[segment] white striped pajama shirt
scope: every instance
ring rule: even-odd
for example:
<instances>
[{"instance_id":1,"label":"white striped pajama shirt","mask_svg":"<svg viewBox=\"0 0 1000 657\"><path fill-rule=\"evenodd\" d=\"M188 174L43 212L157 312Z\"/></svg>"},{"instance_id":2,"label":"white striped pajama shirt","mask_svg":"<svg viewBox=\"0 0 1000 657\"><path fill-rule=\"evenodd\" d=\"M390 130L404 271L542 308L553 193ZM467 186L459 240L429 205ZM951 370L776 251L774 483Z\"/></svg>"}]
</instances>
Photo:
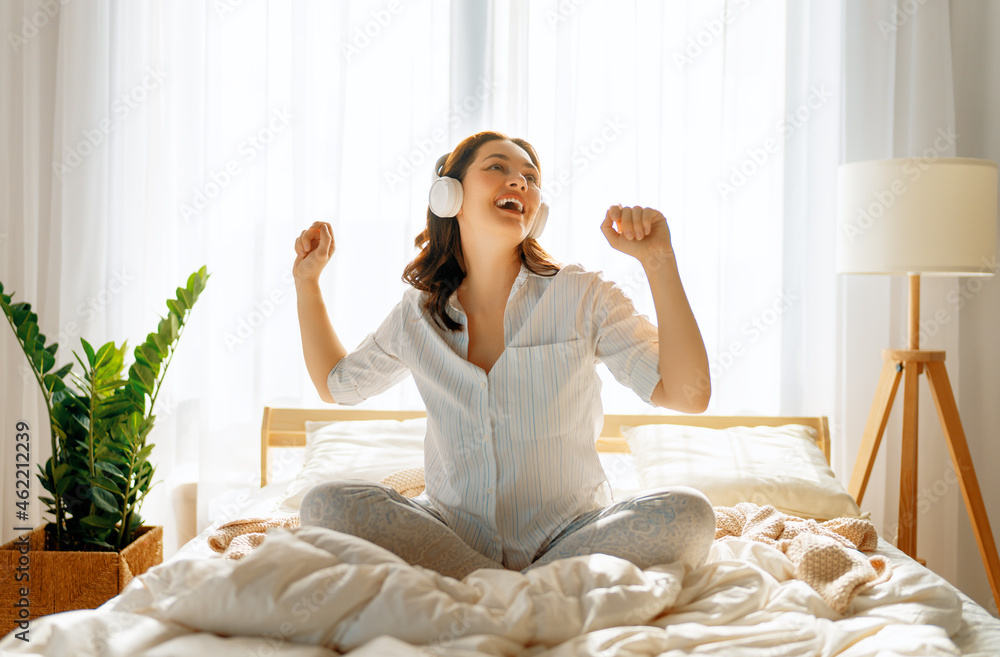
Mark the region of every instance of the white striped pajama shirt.
<instances>
[{"instance_id":1,"label":"white striped pajama shirt","mask_svg":"<svg viewBox=\"0 0 1000 657\"><path fill-rule=\"evenodd\" d=\"M540 547L582 513L610 504L610 489L595 448L604 416L596 364L603 361L619 382L632 388L647 404L659 379L657 330L614 283L573 263L565 266L554 276L538 276L522 265L509 295L504 315L504 350L489 373L468 361L467 318L455 292L450 296L447 313L464 327L460 333L442 329L421 309L426 293L410 288L377 330L337 364L328 376L328 387L336 404L353 405L388 389L412 373L427 410L425 449L426 490L423 496L444 517L449 527L474 549L509 568L521 570L530 564Z\"/></svg>"}]
</instances>

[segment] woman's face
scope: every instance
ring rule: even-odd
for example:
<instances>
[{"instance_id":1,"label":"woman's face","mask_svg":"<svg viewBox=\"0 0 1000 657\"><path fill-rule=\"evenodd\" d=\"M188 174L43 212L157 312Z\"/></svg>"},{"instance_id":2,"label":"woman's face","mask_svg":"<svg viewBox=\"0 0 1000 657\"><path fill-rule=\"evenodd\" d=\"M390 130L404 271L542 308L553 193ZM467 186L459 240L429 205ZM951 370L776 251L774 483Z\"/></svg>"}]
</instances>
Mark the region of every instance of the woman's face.
<instances>
[{"instance_id":1,"label":"woman's face","mask_svg":"<svg viewBox=\"0 0 1000 657\"><path fill-rule=\"evenodd\" d=\"M463 181L463 203L458 215L462 226L470 226L473 231L514 238L518 244L527 236L541 201L539 182L539 173L526 151L513 142L497 140L480 145Z\"/></svg>"}]
</instances>

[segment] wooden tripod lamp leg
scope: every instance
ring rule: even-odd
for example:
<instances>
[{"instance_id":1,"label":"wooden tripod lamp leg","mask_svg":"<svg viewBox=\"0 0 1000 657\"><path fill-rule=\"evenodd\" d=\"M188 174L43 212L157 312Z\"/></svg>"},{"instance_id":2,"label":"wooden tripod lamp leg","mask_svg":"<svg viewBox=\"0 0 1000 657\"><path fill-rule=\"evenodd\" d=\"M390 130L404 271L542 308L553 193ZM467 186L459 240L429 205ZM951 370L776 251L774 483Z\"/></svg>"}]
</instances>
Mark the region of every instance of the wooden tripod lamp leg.
<instances>
[{"instance_id":1,"label":"wooden tripod lamp leg","mask_svg":"<svg viewBox=\"0 0 1000 657\"><path fill-rule=\"evenodd\" d=\"M931 391L939 416L975 535L981 556L986 569L994 600L1000 605L1000 561L968 446L944 362L927 362L925 366Z\"/></svg>"},{"instance_id":2,"label":"wooden tripod lamp leg","mask_svg":"<svg viewBox=\"0 0 1000 657\"><path fill-rule=\"evenodd\" d=\"M909 361L904 363L904 381L900 479L900 489L897 546L900 550L912 558L916 559L916 543L917 531L916 514L917 510L918 412L918 374L921 362Z\"/></svg>"},{"instance_id":3,"label":"wooden tripod lamp leg","mask_svg":"<svg viewBox=\"0 0 1000 657\"><path fill-rule=\"evenodd\" d=\"M855 464L849 486L849 492L860 506L864 495L877 453L889 416L902 373L902 369L897 367L896 361L885 358L871 409L865 427L862 441Z\"/></svg>"}]
</instances>

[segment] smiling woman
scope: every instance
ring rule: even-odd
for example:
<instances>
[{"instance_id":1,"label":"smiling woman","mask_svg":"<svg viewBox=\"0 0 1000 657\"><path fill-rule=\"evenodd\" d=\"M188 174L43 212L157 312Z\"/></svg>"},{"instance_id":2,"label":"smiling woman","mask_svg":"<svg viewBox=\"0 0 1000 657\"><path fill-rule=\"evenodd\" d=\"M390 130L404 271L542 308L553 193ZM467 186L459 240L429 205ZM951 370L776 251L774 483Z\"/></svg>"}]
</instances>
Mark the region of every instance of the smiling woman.
<instances>
[{"instance_id":1,"label":"smiling woman","mask_svg":"<svg viewBox=\"0 0 1000 657\"><path fill-rule=\"evenodd\" d=\"M601 427L601 384L595 365L601 361L645 402L689 412L704 411L711 393L704 344L681 285L664 216L649 208L612 206L600 228L612 248L637 258L646 270L661 326L652 325L614 283L575 264L559 265L536 242L548 211L541 198L541 166L530 143L495 132L480 132L466 139L437 164L424 230L415 240L422 252L404 269L403 280L412 286L380 326L349 354L340 343L325 311L317 279L335 250L330 224L317 222L296 240L295 276L304 354L313 381L324 400L352 406L397 384L411 372L427 410L424 493L410 501L384 485L345 481L328 481L313 488L302 501L301 524L326 526L367 539L415 563L458 578L480 568L528 569L560 558L597 553L619 556L641 566L678 562L693 567L704 561L716 527L710 502L699 491L674 485L612 504L607 480L594 447Z\"/></svg>"}]
</instances>

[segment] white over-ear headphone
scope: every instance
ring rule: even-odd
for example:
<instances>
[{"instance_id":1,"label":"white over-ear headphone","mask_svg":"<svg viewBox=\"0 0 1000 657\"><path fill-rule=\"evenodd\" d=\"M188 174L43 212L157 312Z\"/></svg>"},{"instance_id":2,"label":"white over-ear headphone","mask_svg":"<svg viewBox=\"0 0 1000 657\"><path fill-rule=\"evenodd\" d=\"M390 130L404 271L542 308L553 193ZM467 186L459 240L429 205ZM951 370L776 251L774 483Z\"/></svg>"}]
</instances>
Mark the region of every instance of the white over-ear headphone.
<instances>
[{"instance_id":1,"label":"white over-ear headphone","mask_svg":"<svg viewBox=\"0 0 1000 657\"><path fill-rule=\"evenodd\" d=\"M437 160L433 173L433 180L429 195L429 209L436 215L443 218L455 217L461 208L463 200L463 188L460 180L439 175L443 169L450 152ZM537 239L541 234L547 221L548 207L546 203L541 202L537 211L528 238Z\"/></svg>"}]
</instances>

